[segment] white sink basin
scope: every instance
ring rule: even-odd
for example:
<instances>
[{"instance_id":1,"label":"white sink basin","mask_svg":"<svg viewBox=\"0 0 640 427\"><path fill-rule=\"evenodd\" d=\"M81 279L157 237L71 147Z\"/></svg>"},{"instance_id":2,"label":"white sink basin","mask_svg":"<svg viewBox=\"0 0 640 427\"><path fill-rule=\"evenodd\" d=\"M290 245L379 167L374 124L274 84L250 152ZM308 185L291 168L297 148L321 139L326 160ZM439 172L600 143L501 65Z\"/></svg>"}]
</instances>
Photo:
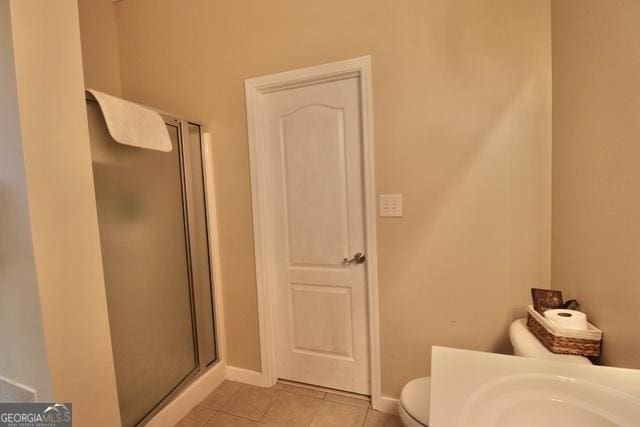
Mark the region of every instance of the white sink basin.
<instances>
[{"instance_id":1,"label":"white sink basin","mask_svg":"<svg viewBox=\"0 0 640 427\"><path fill-rule=\"evenodd\" d=\"M432 370L430 427L532 427L551 426L574 427L640 427L640 371L575 364L438 347L434 347L432 353Z\"/></svg>"}]
</instances>

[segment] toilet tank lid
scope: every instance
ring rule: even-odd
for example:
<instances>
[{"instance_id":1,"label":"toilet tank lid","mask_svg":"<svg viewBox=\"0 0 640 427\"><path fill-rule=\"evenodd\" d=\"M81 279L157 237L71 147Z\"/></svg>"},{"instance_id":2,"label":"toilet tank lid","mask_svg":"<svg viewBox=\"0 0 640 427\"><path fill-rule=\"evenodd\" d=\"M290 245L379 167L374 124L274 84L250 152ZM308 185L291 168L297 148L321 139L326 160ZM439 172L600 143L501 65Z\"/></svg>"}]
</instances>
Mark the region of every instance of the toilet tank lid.
<instances>
[{"instance_id":1,"label":"toilet tank lid","mask_svg":"<svg viewBox=\"0 0 640 427\"><path fill-rule=\"evenodd\" d=\"M527 321L523 318L515 321L511 324L509 333L512 346L517 349L516 354L521 356L544 359L550 360L563 361L580 364L591 364L588 358L581 356L561 354L556 354L549 351L544 346L526 326Z\"/></svg>"}]
</instances>

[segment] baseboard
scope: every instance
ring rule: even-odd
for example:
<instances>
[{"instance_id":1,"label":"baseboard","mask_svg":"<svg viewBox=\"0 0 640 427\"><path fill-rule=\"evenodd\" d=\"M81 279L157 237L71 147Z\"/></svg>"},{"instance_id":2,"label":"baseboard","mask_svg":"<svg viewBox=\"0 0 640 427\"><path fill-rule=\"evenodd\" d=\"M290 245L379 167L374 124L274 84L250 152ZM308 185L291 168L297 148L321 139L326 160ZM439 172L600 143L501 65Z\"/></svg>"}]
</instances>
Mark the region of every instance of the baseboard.
<instances>
[{"instance_id":1,"label":"baseboard","mask_svg":"<svg viewBox=\"0 0 640 427\"><path fill-rule=\"evenodd\" d=\"M398 413L398 407L399 403L398 399L393 398L385 396L381 396L380 398L372 402L372 405L375 410L386 413L397 415Z\"/></svg>"},{"instance_id":2,"label":"baseboard","mask_svg":"<svg viewBox=\"0 0 640 427\"><path fill-rule=\"evenodd\" d=\"M152 418L146 426L149 427L171 427L176 425L193 407L199 403L225 380L226 376L226 368L225 363L221 362L212 367L199 377Z\"/></svg>"},{"instance_id":3,"label":"baseboard","mask_svg":"<svg viewBox=\"0 0 640 427\"><path fill-rule=\"evenodd\" d=\"M226 371L227 379L230 380L261 387L268 387L262 373L260 372L245 369L231 366L227 366Z\"/></svg>"}]
</instances>

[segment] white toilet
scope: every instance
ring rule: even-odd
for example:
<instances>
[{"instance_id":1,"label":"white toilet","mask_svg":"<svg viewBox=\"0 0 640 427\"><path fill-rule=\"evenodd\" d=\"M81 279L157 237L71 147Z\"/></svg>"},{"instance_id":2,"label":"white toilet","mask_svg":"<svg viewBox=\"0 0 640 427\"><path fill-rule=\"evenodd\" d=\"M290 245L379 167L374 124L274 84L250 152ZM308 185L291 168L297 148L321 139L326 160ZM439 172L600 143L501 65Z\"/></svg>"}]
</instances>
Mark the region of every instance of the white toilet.
<instances>
[{"instance_id":1,"label":"white toilet","mask_svg":"<svg viewBox=\"0 0 640 427\"><path fill-rule=\"evenodd\" d=\"M430 377L421 377L413 380L406 384L401 393L399 404L399 413L403 423L407 427L414 427L427 426L429 417L430 391ZM526 325L526 319L519 319L512 323L509 330L510 340L514 351L514 355L528 357L562 361L580 364L591 364L590 360L585 357L579 356L555 354L548 351L528 329Z\"/></svg>"},{"instance_id":2,"label":"white toilet","mask_svg":"<svg viewBox=\"0 0 640 427\"><path fill-rule=\"evenodd\" d=\"M430 377L422 377L413 380L406 384L402 390L398 407L400 417L403 423L407 427L412 427L427 426L429 418L430 392Z\"/></svg>"}]
</instances>

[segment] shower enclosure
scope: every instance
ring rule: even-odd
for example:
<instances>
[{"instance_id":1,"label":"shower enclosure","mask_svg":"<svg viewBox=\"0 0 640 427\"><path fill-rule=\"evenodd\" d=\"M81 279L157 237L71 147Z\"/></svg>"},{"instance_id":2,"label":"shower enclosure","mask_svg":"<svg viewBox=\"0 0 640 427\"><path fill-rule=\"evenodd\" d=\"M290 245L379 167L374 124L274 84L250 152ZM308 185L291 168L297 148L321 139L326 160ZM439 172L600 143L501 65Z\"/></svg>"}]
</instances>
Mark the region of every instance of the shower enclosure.
<instances>
[{"instance_id":1,"label":"shower enclosure","mask_svg":"<svg viewBox=\"0 0 640 427\"><path fill-rule=\"evenodd\" d=\"M94 179L110 326L122 423L125 427L144 424L175 394L217 360L215 323L202 157L202 134L200 125L161 113L173 145L171 153L138 148L118 143L111 138L99 105L87 94L87 106Z\"/></svg>"}]
</instances>

